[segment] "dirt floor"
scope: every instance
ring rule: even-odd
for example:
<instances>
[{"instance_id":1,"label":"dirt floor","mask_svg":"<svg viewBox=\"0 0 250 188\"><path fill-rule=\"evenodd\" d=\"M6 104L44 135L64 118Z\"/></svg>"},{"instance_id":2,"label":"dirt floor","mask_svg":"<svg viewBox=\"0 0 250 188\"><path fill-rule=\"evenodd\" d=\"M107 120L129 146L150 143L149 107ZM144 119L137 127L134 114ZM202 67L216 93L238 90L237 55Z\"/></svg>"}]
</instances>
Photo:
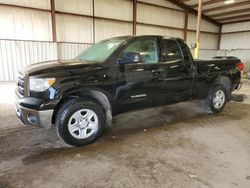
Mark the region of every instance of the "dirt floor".
<instances>
[{"instance_id":1,"label":"dirt floor","mask_svg":"<svg viewBox=\"0 0 250 188\"><path fill-rule=\"evenodd\" d=\"M250 83L246 83L240 92L246 94L245 102L229 102L222 113L217 115L209 115L203 112L199 101L195 101L140 111L127 113L114 118L113 127L105 133L103 137L93 144L79 148L67 148L58 139L54 131L30 127L24 127L20 121L16 118L13 105L14 97L13 90L15 86L11 83L0 83L0 187L45 188L55 187L60 188L105 187L197 187L229 187L250 188Z\"/></svg>"}]
</instances>

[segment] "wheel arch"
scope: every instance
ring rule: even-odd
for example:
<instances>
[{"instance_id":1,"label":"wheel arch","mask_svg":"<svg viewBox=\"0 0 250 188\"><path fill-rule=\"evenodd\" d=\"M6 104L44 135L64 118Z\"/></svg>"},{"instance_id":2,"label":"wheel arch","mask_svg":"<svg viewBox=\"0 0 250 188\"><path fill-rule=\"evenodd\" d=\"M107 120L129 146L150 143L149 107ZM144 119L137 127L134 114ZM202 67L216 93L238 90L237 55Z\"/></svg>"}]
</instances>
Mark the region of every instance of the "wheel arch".
<instances>
[{"instance_id":1,"label":"wheel arch","mask_svg":"<svg viewBox=\"0 0 250 188\"><path fill-rule=\"evenodd\" d=\"M232 82L230 78L226 76L221 76L217 78L216 78L213 84L211 89L212 89L218 85L222 85L227 91L227 101L229 101L231 97L231 86Z\"/></svg>"},{"instance_id":2,"label":"wheel arch","mask_svg":"<svg viewBox=\"0 0 250 188\"><path fill-rule=\"evenodd\" d=\"M53 125L55 122L56 117L59 110L62 106L63 104L69 100L77 98L82 98L86 100L91 100L99 104L100 104L101 108L104 110L106 118L106 126L109 127L112 125L112 106L111 97L104 91L103 91L96 89L84 89L80 90L74 90L70 92L59 101L56 106L53 113L52 120Z\"/></svg>"}]
</instances>

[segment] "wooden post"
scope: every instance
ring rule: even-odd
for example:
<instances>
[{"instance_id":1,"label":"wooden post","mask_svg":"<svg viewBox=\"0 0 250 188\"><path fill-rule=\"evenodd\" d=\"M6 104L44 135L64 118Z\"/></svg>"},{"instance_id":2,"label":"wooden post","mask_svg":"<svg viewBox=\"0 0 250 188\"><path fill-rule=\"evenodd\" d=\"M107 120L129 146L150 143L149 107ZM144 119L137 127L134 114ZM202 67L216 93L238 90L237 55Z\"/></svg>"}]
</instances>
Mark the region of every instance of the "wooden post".
<instances>
[{"instance_id":1,"label":"wooden post","mask_svg":"<svg viewBox=\"0 0 250 188\"><path fill-rule=\"evenodd\" d=\"M199 56L199 52L200 42L199 44L200 40L200 27L202 12L202 0L199 0L198 13L197 21L196 34L196 41L195 54L195 58L196 60Z\"/></svg>"}]
</instances>

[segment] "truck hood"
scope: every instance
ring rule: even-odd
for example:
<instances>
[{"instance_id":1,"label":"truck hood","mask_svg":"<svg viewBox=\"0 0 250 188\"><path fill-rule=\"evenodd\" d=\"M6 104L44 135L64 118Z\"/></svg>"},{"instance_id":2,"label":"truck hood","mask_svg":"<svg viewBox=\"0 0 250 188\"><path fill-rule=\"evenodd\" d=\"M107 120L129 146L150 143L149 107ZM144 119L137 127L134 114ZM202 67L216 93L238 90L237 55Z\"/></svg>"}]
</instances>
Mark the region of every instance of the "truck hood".
<instances>
[{"instance_id":1,"label":"truck hood","mask_svg":"<svg viewBox=\"0 0 250 188\"><path fill-rule=\"evenodd\" d=\"M66 73L69 73L73 71L76 73L79 72L88 72L92 70L98 70L102 68L102 64L101 63L93 62L88 62L76 60L57 60L53 61L48 61L36 63L28 66L24 69L23 73L28 75L31 76L43 76L54 75L52 76L60 75L62 72L65 76Z\"/></svg>"}]
</instances>

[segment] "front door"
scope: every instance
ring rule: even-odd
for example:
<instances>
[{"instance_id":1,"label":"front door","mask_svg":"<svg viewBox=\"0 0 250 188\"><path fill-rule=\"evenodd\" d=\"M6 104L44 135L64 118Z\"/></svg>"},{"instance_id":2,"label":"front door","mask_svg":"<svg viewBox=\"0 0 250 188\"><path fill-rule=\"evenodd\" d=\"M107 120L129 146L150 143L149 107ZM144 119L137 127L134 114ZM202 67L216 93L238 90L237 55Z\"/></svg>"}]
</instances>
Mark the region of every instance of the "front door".
<instances>
[{"instance_id":1,"label":"front door","mask_svg":"<svg viewBox=\"0 0 250 188\"><path fill-rule=\"evenodd\" d=\"M120 65L118 65L121 72L121 76L120 82L117 83L116 94L116 99L119 103L125 110L131 109L158 105L163 103L163 95L162 90L163 84L162 80L160 80L158 75L153 71L159 69L159 41L157 37L147 37L143 38L139 38L127 45L122 53L119 58L122 58L124 54L131 53L138 53L141 57L141 61L136 63L130 62Z\"/></svg>"}]
</instances>

